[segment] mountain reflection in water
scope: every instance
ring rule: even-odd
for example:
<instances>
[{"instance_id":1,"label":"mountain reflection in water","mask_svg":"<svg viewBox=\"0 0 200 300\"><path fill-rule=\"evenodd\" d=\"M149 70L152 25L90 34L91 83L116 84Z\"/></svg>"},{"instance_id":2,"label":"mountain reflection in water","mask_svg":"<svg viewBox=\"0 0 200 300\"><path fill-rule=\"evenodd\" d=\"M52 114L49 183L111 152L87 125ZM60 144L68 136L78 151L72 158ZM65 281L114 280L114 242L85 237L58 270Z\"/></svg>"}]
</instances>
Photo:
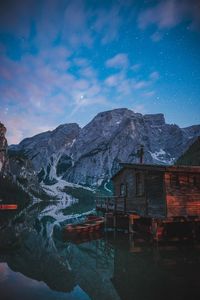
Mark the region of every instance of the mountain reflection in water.
<instances>
[{"instance_id":1,"label":"mountain reflection in water","mask_svg":"<svg viewBox=\"0 0 200 300\"><path fill-rule=\"evenodd\" d=\"M137 240L130 240L128 235L119 234L115 236L111 233L89 240L70 241L54 238L48 234L51 230L37 230L33 227L24 229L20 233L20 244L12 251L5 249L0 250L0 300L28 299L32 300L49 299L57 299L76 300L81 299L130 300L139 300L174 299L178 300L191 299L200 299L199 283L200 279L200 247L196 245L185 245L157 246ZM16 229L12 228L11 235Z\"/></svg>"}]
</instances>

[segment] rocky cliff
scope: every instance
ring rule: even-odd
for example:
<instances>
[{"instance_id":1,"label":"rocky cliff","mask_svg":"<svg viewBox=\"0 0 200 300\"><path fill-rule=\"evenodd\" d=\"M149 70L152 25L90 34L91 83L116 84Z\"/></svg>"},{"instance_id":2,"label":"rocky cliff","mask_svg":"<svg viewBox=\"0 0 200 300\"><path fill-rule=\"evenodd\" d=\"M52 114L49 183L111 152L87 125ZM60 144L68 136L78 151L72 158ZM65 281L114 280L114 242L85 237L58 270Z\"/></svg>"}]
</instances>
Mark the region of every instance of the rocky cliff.
<instances>
[{"instance_id":1,"label":"rocky cliff","mask_svg":"<svg viewBox=\"0 0 200 300\"><path fill-rule=\"evenodd\" d=\"M8 165L7 148L7 141L5 136L6 132L6 129L4 125L0 122L0 174L2 174L7 171Z\"/></svg>"},{"instance_id":2,"label":"rocky cliff","mask_svg":"<svg viewBox=\"0 0 200 300\"><path fill-rule=\"evenodd\" d=\"M0 175L2 175L0 179L0 197L7 201L10 197L10 193L15 192L15 194L11 197L16 199L20 198L17 193L22 196L23 190L28 193L33 192L39 195L39 194L44 193L41 188L38 181L38 177L36 171L35 171L31 160L27 157L23 155L20 151L16 152L9 151L7 141L5 136L6 132L5 126L0 122Z\"/></svg>"},{"instance_id":3,"label":"rocky cliff","mask_svg":"<svg viewBox=\"0 0 200 300\"><path fill-rule=\"evenodd\" d=\"M136 153L141 144L144 145L145 152L144 159L145 163L166 164L173 164L177 159L200 133L200 125L191 126L187 128L181 128L174 124L166 124L163 114L154 114L143 115L124 108L99 113L91 122L81 129L77 124L68 124L62 125L52 131L46 132L24 140L18 145L14 145L9 148L13 151L22 152L31 160L40 179L47 183L51 184L57 181L61 178L71 182L86 185L95 186L104 185L118 169L120 162L139 162Z\"/></svg>"},{"instance_id":4,"label":"rocky cliff","mask_svg":"<svg viewBox=\"0 0 200 300\"><path fill-rule=\"evenodd\" d=\"M16 155L19 153L25 156L30 160L31 160L35 171L37 172L39 179L51 184L56 182L57 172L59 173L63 166L71 166L71 148L76 139L79 135L80 129L78 125L73 123L69 124L61 125L54 130L45 132L37 135L33 137L24 139L19 145L13 145L9 147L9 152Z\"/></svg>"}]
</instances>

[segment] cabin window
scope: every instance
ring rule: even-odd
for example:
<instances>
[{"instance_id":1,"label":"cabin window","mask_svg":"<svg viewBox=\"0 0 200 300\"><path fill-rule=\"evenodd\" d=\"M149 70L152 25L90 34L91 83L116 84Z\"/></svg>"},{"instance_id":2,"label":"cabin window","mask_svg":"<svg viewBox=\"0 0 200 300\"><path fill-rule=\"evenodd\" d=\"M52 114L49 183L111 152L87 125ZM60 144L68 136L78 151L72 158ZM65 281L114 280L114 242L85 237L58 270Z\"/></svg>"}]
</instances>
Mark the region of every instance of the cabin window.
<instances>
[{"instance_id":1,"label":"cabin window","mask_svg":"<svg viewBox=\"0 0 200 300\"><path fill-rule=\"evenodd\" d=\"M120 196L125 196L125 184L122 183L120 186Z\"/></svg>"},{"instance_id":2,"label":"cabin window","mask_svg":"<svg viewBox=\"0 0 200 300\"><path fill-rule=\"evenodd\" d=\"M141 173L136 173L136 195L141 196L144 194L144 186L143 177Z\"/></svg>"}]
</instances>

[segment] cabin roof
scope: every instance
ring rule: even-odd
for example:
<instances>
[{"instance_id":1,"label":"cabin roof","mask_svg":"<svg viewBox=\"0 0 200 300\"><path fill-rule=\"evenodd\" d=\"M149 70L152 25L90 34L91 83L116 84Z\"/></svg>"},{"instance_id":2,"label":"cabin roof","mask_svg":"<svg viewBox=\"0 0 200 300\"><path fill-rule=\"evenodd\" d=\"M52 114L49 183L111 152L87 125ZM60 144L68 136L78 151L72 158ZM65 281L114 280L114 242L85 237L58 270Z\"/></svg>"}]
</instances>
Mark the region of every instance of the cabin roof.
<instances>
[{"instance_id":1,"label":"cabin roof","mask_svg":"<svg viewBox=\"0 0 200 300\"><path fill-rule=\"evenodd\" d=\"M125 169L132 169L150 171L169 172L175 172L194 173L200 173L200 166L194 166L176 165L164 165L146 164L138 164L124 163L120 163L121 167L121 168L117 173L113 175L111 179L113 179L117 176Z\"/></svg>"}]
</instances>

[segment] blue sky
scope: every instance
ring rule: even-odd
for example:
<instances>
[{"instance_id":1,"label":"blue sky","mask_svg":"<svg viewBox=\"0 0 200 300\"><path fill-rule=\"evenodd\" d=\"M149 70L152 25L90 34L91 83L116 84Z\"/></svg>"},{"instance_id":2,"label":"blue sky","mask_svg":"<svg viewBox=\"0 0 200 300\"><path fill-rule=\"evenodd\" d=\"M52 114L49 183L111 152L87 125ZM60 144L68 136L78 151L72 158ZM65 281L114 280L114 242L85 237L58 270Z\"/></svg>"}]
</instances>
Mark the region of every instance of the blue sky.
<instances>
[{"instance_id":1,"label":"blue sky","mask_svg":"<svg viewBox=\"0 0 200 300\"><path fill-rule=\"evenodd\" d=\"M200 123L200 2L196 0L170 0L160 1L148 0L144 1L130 0L119 1L43 0L7 0L0 3L0 121L4 123L8 129L7 136L9 143L16 143L24 138L43 131L50 130L63 123L76 122L82 126L89 122L98 112L121 107L126 107L142 114L164 112L167 123L175 123L182 127Z\"/></svg>"}]
</instances>

